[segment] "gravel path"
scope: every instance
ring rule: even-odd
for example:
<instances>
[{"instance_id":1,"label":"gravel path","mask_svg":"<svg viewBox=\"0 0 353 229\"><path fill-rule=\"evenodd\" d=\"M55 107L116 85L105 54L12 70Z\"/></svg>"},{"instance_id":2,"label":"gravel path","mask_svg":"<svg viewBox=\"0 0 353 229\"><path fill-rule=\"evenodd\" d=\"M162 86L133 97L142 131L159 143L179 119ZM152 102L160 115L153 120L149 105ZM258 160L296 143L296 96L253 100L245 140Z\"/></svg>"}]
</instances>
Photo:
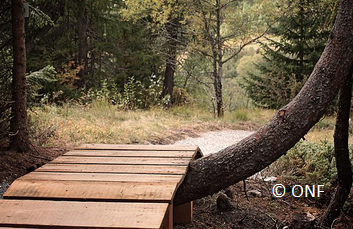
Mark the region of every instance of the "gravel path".
<instances>
[{"instance_id":1,"label":"gravel path","mask_svg":"<svg viewBox=\"0 0 353 229\"><path fill-rule=\"evenodd\" d=\"M207 132L200 135L200 137L194 138L187 137L186 139L180 140L174 143L176 145L198 145L205 156L206 155L212 153L214 153L226 147L236 143L253 133L255 133L251 131L233 130L222 130L224 131L219 131Z\"/></svg>"},{"instance_id":2,"label":"gravel path","mask_svg":"<svg viewBox=\"0 0 353 229\"><path fill-rule=\"evenodd\" d=\"M0 199L2 199L3 194L4 194L10 185L10 183L6 181L4 181L0 183Z\"/></svg>"}]
</instances>

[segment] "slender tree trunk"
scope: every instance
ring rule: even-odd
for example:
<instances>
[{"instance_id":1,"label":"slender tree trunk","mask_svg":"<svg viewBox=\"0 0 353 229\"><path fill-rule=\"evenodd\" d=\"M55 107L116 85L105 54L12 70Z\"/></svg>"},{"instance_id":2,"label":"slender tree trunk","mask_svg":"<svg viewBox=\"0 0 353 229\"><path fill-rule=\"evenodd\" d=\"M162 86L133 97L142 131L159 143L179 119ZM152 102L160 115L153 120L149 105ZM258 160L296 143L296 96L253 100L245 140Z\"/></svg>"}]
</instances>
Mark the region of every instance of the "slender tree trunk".
<instances>
[{"instance_id":1,"label":"slender tree trunk","mask_svg":"<svg viewBox=\"0 0 353 229\"><path fill-rule=\"evenodd\" d=\"M174 76L176 67L177 47L178 31L180 27L180 24L178 19L174 19L172 20L166 24L167 37L167 41L168 51L166 61L166 67L164 75L164 81L163 85L162 96L163 98L168 95L169 95L170 99L168 106L169 106L173 103L172 99L174 83Z\"/></svg>"},{"instance_id":2,"label":"slender tree trunk","mask_svg":"<svg viewBox=\"0 0 353 229\"><path fill-rule=\"evenodd\" d=\"M11 112L13 117L10 124L10 129L13 134L10 140L10 148L17 151L22 152L27 151L29 147L29 139L27 127L27 109L26 86L26 58L25 37L24 24L23 9L24 9L22 0L12 0L12 24L13 46L13 68L12 91L12 100L14 101Z\"/></svg>"},{"instance_id":3,"label":"slender tree trunk","mask_svg":"<svg viewBox=\"0 0 353 229\"><path fill-rule=\"evenodd\" d=\"M219 118L224 116L223 100L222 87L222 66L219 66L219 64L217 64L218 68L217 67L214 73L214 86L216 101L217 117Z\"/></svg>"},{"instance_id":4,"label":"slender tree trunk","mask_svg":"<svg viewBox=\"0 0 353 229\"><path fill-rule=\"evenodd\" d=\"M335 192L331 199L330 203L326 211L323 215L320 222L322 226L330 227L332 223L340 214L343 206L349 195L352 185L352 170L350 161L349 156L349 148L348 144L349 132L349 121L351 104L352 90L352 77L349 77L340 90L336 124L334 136L335 154L336 160L336 164L338 176L337 184Z\"/></svg>"},{"instance_id":5,"label":"slender tree trunk","mask_svg":"<svg viewBox=\"0 0 353 229\"><path fill-rule=\"evenodd\" d=\"M299 15L300 37L300 48L298 53L299 61L299 65L296 73L296 77L295 81L298 82L302 82L303 80L304 62L304 50L305 38L304 23L305 17L304 6L304 2L301 0L299 6L300 13Z\"/></svg>"},{"instance_id":6,"label":"slender tree trunk","mask_svg":"<svg viewBox=\"0 0 353 229\"><path fill-rule=\"evenodd\" d=\"M214 47L213 55L214 61L214 84L215 92L217 107L217 117L219 118L224 116L223 97L222 81L223 73L223 65L222 61L223 57L223 43L221 39L221 25L222 21L221 14L221 4L220 0L216 0L216 40L215 38L216 43Z\"/></svg>"},{"instance_id":7,"label":"slender tree trunk","mask_svg":"<svg viewBox=\"0 0 353 229\"><path fill-rule=\"evenodd\" d=\"M79 80L77 83L78 88L84 88L87 82L88 62L88 39L87 32L89 24L88 12L87 11L86 6L86 2L87 1L83 0L78 3L79 8L78 13L78 63L81 67L80 71L78 72Z\"/></svg>"},{"instance_id":8,"label":"slender tree trunk","mask_svg":"<svg viewBox=\"0 0 353 229\"><path fill-rule=\"evenodd\" d=\"M250 176L260 171L275 161L284 154L298 142L321 118L337 93L341 85L350 75L350 71L353 66L353 30L349 29L353 27L353 0L341 0L337 18L326 47L320 59L316 65L310 77L302 89L298 94L290 103L279 110L269 122L255 133L235 145L230 146L222 150L218 153L196 160L190 163L188 172L184 181L177 191L174 202L177 205L215 193L245 179Z\"/></svg>"}]
</instances>

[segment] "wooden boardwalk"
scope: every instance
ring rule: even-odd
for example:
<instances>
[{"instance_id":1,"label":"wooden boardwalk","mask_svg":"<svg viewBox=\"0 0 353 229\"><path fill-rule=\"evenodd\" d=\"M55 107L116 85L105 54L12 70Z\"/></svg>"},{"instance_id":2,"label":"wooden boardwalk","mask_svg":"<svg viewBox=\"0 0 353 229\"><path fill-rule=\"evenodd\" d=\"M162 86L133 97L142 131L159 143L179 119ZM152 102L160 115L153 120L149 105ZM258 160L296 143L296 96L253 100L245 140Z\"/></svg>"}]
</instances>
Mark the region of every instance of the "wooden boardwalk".
<instances>
[{"instance_id":1,"label":"wooden boardwalk","mask_svg":"<svg viewBox=\"0 0 353 229\"><path fill-rule=\"evenodd\" d=\"M4 199L0 201L0 228L156 228L173 228L173 222L187 222L192 220L192 203L187 204L173 208L173 198L187 171L189 162L203 155L197 146L172 146L87 144L76 148L33 172L19 178L12 184L4 195Z\"/></svg>"}]
</instances>

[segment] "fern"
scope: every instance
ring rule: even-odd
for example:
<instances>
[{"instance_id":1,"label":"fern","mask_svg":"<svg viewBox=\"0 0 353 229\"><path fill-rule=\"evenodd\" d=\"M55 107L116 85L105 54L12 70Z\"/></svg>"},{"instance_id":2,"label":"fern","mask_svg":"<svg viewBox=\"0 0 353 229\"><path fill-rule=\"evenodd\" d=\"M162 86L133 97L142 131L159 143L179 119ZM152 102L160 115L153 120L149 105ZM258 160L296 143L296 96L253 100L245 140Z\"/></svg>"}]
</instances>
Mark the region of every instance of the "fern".
<instances>
[{"instance_id":1,"label":"fern","mask_svg":"<svg viewBox=\"0 0 353 229\"><path fill-rule=\"evenodd\" d=\"M34 102L36 97L39 96L39 90L45 87L48 83L55 82L57 81L56 77L57 73L54 67L49 65L38 71L34 72L31 73L26 76L27 82L28 101L31 102L29 103Z\"/></svg>"},{"instance_id":2,"label":"fern","mask_svg":"<svg viewBox=\"0 0 353 229\"><path fill-rule=\"evenodd\" d=\"M49 25L54 26L55 24L53 20L46 14L38 8L33 6L29 5L30 9L30 13L29 22L30 26L41 28L47 25Z\"/></svg>"}]
</instances>

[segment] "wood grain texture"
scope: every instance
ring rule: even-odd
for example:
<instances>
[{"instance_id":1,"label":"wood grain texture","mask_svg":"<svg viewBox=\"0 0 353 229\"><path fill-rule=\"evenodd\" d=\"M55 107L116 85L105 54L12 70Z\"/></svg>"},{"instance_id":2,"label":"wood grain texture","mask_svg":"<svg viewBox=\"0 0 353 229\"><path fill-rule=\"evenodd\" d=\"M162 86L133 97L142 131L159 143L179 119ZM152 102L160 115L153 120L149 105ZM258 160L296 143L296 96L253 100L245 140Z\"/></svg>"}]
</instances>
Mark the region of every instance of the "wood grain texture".
<instances>
[{"instance_id":1,"label":"wood grain texture","mask_svg":"<svg viewBox=\"0 0 353 229\"><path fill-rule=\"evenodd\" d=\"M47 228L142 228L155 229L160 228L166 211L169 206L165 203L114 203L92 202L51 201L29 200L0 200L0 226L21 228L22 227Z\"/></svg>"},{"instance_id":2,"label":"wood grain texture","mask_svg":"<svg viewBox=\"0 0 353 229\"><path fill-rule=\"evenodd\" d=\"M42 181L38 180L34 181L30 180L16 180L5 193L3 197L7 199L21 198L42 199L80 200L121 201L142 201L170 202L172 199L176 190L177 182L150 183L132 182L116 182L74 181Z\"/></svg>"},{"instance_id":3,"label":"wood grain texture","mask_svg":"<svg viewBox=\"0 0 353 229\"><path fill-rule=\"evenodd\" d=\"M59 157L51 162L53 163L60 164L100 164L121 165L125 165L123 164L130 165L176 165L174 166L183 165L188 165L190 160L191 159L185 158L157 158L135 157L86 157L68 156L63 157Z\"/></svg>"},{"instance_id":4,"label":"wood grain texture","mask_svg":"<svg viewBox=\"0 0 353 229\"><path fill-rule=\"evenodd\" d=\"M155 151L166 151L164 150L173 151L193 151L195 152L199 150L198 146L186 146L166 145L126 145L106 144L84 144L74 148L76 149L74 150L134 150L136 151L141 150L146 151L150 150Z\"/></svg>"},{"instance_id":5,"label":"wood grain texture","mask_svg":"<svg viewBox=\"0 0 353 229\"><path fill-rule=\"evenodd\" d=\"M166 211L163 223L162 229L173 229L173 204L171 204L173 203L169 204L167 211Z\"/></svg>"},{"instance_id":6,"label":"wood grain texture","mask_svg":"<svg viewBox=\"0 0 353 229\"><path fill-rule=\"evenodd\" d=\"M81 146L78 150L71 151L47 164L33 172L17 179L10 187L4 195L4 200L0 201L0 228L150 228L173 227L173 199L177 189L183 180L188 169L189 162L203 155L198 147L160 146L89 144Z\"/></svg>"},{"instance_id":7,"label":"wood grain texture","mask_svg":"<svg viewBox=\"0 0 353 229\"><path fill-rule=\"evenodd\" d=\"M187 166L172 166L150 165L133 165L135 166L127 165L94 165L90 164L86 165L82 164L57 164L51 163L53 164L47 164L36 170L42 172L69 172L92 173L114 173L137 174L164 174L166 175L171 174L184 175L186 172Z\"/></svg>"},{"instance_id":8,"label":"wood grain texture","mask_svg":"<svg viewBox=\"0 0 353 229\"><path fill-rule=\"evenodd\" d=\"M33 172L19 178L18 180L39 180L68 181L72 180L81 181L99 181L103 182L108 181L122 181L143 182L141 183L150 182L178 182L182 179L182 175L166 175L144 174L113 174L91 173L68 173L46 172Z\"/></svg>"},{"instance_id":9,"label":"wood grain texture","mask_svg":"<svg viewBox=\"0 0 353 229\"><path fill-rule=\"evenodd\" d=\"M140 151L130 150L74 150L66 153L62 156L82 156L89 157L87 156L96 157L104 156L111 157L152 157L173 158L192 158L196 152L192 151L166 151L164 150L154 151L138 150Z\"/></svg>"}]
</instances>

